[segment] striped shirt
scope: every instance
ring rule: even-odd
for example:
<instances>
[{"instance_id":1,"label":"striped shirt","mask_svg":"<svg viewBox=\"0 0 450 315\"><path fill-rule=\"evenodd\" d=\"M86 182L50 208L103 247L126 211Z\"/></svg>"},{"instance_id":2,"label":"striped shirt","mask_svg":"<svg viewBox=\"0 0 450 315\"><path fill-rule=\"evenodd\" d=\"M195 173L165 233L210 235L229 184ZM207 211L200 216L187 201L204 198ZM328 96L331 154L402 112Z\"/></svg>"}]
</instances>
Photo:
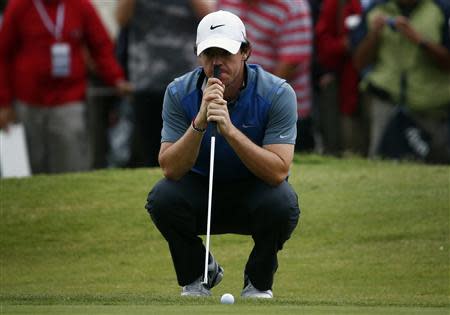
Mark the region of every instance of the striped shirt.
<instances>
[{"instance_id":1,"label":"striped shirt","mask_svg":"<svg viewBox=\"0 0 450 315\"><path fill-rule=\"evenodd\" d=\"M298 65L293 77L288 81L295 91L297 96L298 112L300 118L308 117L311 112L312 100L311 77L311 60L313 40L312 19L310 13L309 5L306 0L261 0L257 1L241 0L218 0L218 9L226 10L234 13L240 17L246 26L247 36L252 45L252 52L249 62L259 64L267 71L274 73L279 62L285 62Z\"/></svg>"}]
</instances>

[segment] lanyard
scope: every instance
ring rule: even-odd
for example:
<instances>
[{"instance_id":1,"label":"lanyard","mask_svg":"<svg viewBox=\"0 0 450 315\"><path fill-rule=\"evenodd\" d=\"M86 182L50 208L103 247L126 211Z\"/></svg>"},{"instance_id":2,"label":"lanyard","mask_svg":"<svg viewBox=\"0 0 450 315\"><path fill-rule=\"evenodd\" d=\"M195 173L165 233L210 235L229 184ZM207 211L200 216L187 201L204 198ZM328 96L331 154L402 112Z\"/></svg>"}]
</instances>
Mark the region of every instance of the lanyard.
<instances>
[{"instance_id":1,"label":"lanyard","mask_svg":"<svg viewBox=\"0 0 450 315\"><path fill-rule=\"evenodd\" d=\"M56 23L54 24L50 18L41 0L33 0L34 4L40 16L43 23L48 30L56 39L60 41L64 22L64 15L65 7L63 3L59 3L57 8L57 12Z\"/></svg>"}]
</instances>

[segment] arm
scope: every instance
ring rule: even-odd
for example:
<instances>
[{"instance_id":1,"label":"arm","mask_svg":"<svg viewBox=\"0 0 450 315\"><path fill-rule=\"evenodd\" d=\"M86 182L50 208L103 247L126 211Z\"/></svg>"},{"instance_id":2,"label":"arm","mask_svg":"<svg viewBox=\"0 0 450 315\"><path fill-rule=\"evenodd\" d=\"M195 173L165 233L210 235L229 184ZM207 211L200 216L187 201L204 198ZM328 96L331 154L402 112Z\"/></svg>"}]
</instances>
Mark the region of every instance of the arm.
<instances>
[{"instance_id":1,"label":"arm","mask_svg":"<svg viewBox=\"0 0 450 315\"><path fill-rule=\"evenodd\" d=\"M445 71L450 72L450 51L441 45L436 43L433 43L427 40L423 39L419 40L418 44L422 46L424 50L435 62L437 64L445 70Z\"/></svg>"},{"instance_id":2,"label":"arm","mask_svg":"<svg viewBox=\"0 0 450 315\"><path fill-rule=\"evenodd\" d=\"M294 152L294 146L289 144L275 144L259 147L251 141L244 135L238 129L234 128L234 132L229 136L226 139L249 170L257 176L269 184L274 185L278 185L287 177ZM165 177L170 179L177 180L190 170L194 165L198 155L203 134L200 133L192 128L189 128L182 138L174 143L165 142L161 144L159 161Z\"/></svg>"},{"instance_id":3,"label":"arm","mask_svg":"<svg viewBox=\"0 0 450 315\"><path fill-rule=\"evenodd\" d=\"M313 38L313 33L311 16L307 6L302 3L295 12L291 12L283 18L284 20L276 40L279 48L277 52L278 56L277 64L275 66L272 73L287 80L291 80L295 78L298 73L299 68L305 69L308 68L311 61Z\"/></svg>"},{"instance_id":4,"label":"arm","mask_svg":"<svg viewBox=\"0 0 450 315\"><path fill-rule=\"evenodd\" d=\"M9 107L0 107L0 129L3 129L8 130L9 126L9 124L15 120L15 113L11 106L7 106Z\"/></svg>"},{"instance_id":5,"label":"arm","mask_svg":"<svg viewBox=\"0 0 450 315\"><path fill-rule=\"evenodd\" d=\"M414 44L422 46L423 50L431 57L438 66L442 67L445 71L450 71L450 52L447 48L442 45L428 41L425 37L412 27L407 18L402 16L400 16L395 19L395 25L397 30L404 36Z\"/></svg>"},{"instance_id":6,"label":"arm","mask_svg":"<svg viewBox=\"0 0 450 315\"><path fill-rule=\"evenodd\" d=\"M220 132L235 151L247 168L257 176L269 184L276 185L286 178L293 158L294 146L290 144L271 144L261 147L255 144L237 129L231 122L228 111L226 101L222 99L224 88L220 80L213 78L209 78L207 87L204 92L202 103L198 114L195 119L195 125L200 128L206 128L208 122L215 121ZM179 179L191 169L197 160L203 134L189 127L182 137L174 143L166 142L162 143L159 155L159 161L165 177L174 180Z\"/></svg>"},{"instance_id":7,"label":"arm","mask_svg":"<svg viewBox=\"0 0 450 315\"><path fill-rule=\"evenodd\" d=\"M174 143L166 142L161 143L159 155L159 163L163 171L164 176L169 179L178 180L192 168L195 163L198 156L203 134L195 130L191 127L189 127L185 134L179 140Z\"/></svg>"},{"instance_id":8,"label":"arm","mask_svg":"<svg viewBox=\"0 0 450 315\"><path fill-rule=\"evenodd\" d=\"M204 134L195 130L190 125L181 138L174 142L162 142L159 154L159 163L163 171L165 177L169 179L176 180L180 178L188 172L194 165L198 156L202 139ZM226 106L226 102L221 99L224 91L224 87L220 80L211 77L208 81L207 86L203 93L203 97L200 109L195 119L195 126L203 130L207 127L207 109L212 102L217 102ZM181 120L185 119L182 114L172 113L171 116L164 116L164 108L163 110L163 118L166 123L173 125L180 124ZM169 99L168 103L176 103L168 91L164 97Z\"/></svg>"},{"instance_id":9,"label":"arm","mask_svg":"<svg viewBox=\"0 0 450 315\"><path fill-rule=\"evenodd\" d=\"M226 104L211 103L208 108L208 121L216 121L220 132L239 157L246 167L256 176L268 184L274 186L280 184L288 175L293 158L294 152L294 145L290 143L273 143L259 146L254 143L238 129L231 122ZM284 98L284 102L277 101L273 103L272 108L277 108L276 112L272 114L266 133L266 137L270 126L270 131L272 139L275 137L277 142L280 142L280 130L286 131L286 136L290 135L290 140L294 141L295 137L295 128L289 128L295 125L297 118L297 105L295 92L290 88L283 91L287 93ZM287 128L279 129L278 126L287 126Z\"/></svg>"},{"instance_id":10,"label":"arm","mask_svg":"<svg viewBox=\"0 0 450 315\"><path fill-rule=\"evenodd\" d=\"M294 145L288 144L272 144L261 147L255 144L237 129L233 126L229 133L224 136L230 145L248 169L259 178L268 184L275 186L281 183L288 175L291 163L292 163L294 152Z\"/></svg>"},{"instance_id":11,"label":"arm","mask_svg":"<svg viewBox=\"0 0 450 315\"><path fill-rule=\"evenodd\" d=\"M386 18L382 15L378 15L373 20L371 29L357 47L354 54L353 58L356 69L360 71L370 64L376 59L381 32L385 25Z\"/></svg>"},{"instance_id":12,"label":"arm","mask_svg":"<svg viewBox=\"0 0 450 315\"><path fill-rule=\"evenodd\" d=\"M83 32L90 55L93 59L100 76L106 84L116 87L119 93L124 94L131 92L133 88L124 78L124 74L123 70L116 59L114 53L114 45L95 9L89 1L83 1L83 8Z\"/></svg>"},{"instance_id":13,"label":"arm","mask_svg":"<svg viewBox=\"0 0 450 315\"><path fill-rule=\"evenodd\" d=\"M135 7L135 0L119 0L117 5L115 14L117 22L120 28L121 27L125 27L131 19L134 13Z\"/></svg>"}]
</instances>

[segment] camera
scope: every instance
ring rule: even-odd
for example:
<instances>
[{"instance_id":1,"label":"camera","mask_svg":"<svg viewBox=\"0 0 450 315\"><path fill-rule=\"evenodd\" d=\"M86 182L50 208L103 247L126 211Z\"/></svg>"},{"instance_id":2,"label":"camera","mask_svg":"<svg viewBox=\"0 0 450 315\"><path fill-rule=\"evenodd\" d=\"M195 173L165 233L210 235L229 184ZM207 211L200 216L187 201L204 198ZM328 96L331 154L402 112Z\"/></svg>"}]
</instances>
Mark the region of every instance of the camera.
<instances>
[{"instance_id":1,"label":"camera","mask_svg":"<svg viewBox=\"0 0 450 315\"><path fill-rule=\"evenodd\" d=\"M388 17L385 22L387 26L388 25L393 31L396 31L396 25L395 18L393 17Z\"/></svg>"}]
</instances>

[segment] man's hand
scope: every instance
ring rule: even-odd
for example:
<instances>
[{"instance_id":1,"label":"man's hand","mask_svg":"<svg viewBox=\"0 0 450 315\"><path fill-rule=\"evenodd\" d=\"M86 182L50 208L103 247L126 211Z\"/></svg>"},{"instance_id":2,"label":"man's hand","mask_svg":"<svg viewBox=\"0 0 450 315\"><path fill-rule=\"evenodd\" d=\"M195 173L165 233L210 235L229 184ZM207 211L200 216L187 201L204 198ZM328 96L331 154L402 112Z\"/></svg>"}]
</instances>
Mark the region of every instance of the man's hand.
<instances>
[{"instance_id":1,"label":"man's hand","mask_svg":"<svg viewBox=\"0 0 450 315\"><path fill-rule=\"evenodd\" d=\"M422 38L421 34L414 29L407 18L403 16L399 16L395 18L395 24L396 28L398 31L400 33L413 43L418 45L421 42Z\"/></svg>"},{"instance_id":2,"label":"man's hand","mask_svg":"<svg viewBox=\"0 0 450 315\"><path fill-rule=\"evenodd\" d=\"M403 36L412 43L419 46L423 48L423 50L436 64L441 70L445 71L450 72L450 51L446 47L441 44L437 42L429 41L426 38L426 34L422 34L416 29L411 25L410 21L406 17L402 16L397 16L393 21L396 30Z\"/></svg>"},{"instance_id":3,"label":"man's hand","mask_svg":"<svg viewBox=\"0 0 450 315\"><path fill-rule=\"evenodd\" d=\"M159 162L165 177L172 180L178 180L188 172L195 164L197 160L203 136L203 133L195 131L189 127L182 137L175 142L162 142L159 155ZM211 114L212 108L218 103L226 108L226 103L223 99L224 87L223 83L217 78L210 78L207 83L205 90L203 92L203 96L198 114L195 118L195 126L199 129L206 129L208 121L216 121Z\"/></svg>"},{"instance_id":4,"label":"man's hand","mask_svg":"<svg viewBox=\"0 0 450 315\"><path fill-rule=\"evenodd\" d=\"M0 129L8 130L8 126L13 122L15 121L15 113L12 107L0 107Z\"/></svg>"},{"instance_id":5,"label":"man's hand","mask_svg":"<svg viewBox=\"0 0 450 315\"><path fill-rule=\"evenodd\" d=\"M380 14L380 15L375 16L372 22L372 31L378 36L382 30L385 26L388 19L388 17L384 15Z\"/></svg>"},{"instance_id":6,"label":"man's hand","mask_svg":"<svg viewBox=\"0 0 450 315\"><path fill-rule=\"evenodd\" d=\"M124 96L128 95L134 92L134 86L129 82L125 80L121 80L116 83L115 87L119 95Z\"/></svg>"},{"instance_id":7,"label":"man's hand","mask_svg":"<svg viewBox=\"0 0 450 315\"><path fill-rule=\"evenodd\" d=\"M223 98L224 88L225 88L223 84L219 79L215 78L209 78L207 84L206 88L203 93L202 101L199 112L195 120L195 125L201 129L205 129L208 122L217 122L218 126L223 120L223 116L228 116L227 103ZM227 111L225 115L223 111ZM220 132L220 126L219 129Z\"/></svg>"}]
</instances>

